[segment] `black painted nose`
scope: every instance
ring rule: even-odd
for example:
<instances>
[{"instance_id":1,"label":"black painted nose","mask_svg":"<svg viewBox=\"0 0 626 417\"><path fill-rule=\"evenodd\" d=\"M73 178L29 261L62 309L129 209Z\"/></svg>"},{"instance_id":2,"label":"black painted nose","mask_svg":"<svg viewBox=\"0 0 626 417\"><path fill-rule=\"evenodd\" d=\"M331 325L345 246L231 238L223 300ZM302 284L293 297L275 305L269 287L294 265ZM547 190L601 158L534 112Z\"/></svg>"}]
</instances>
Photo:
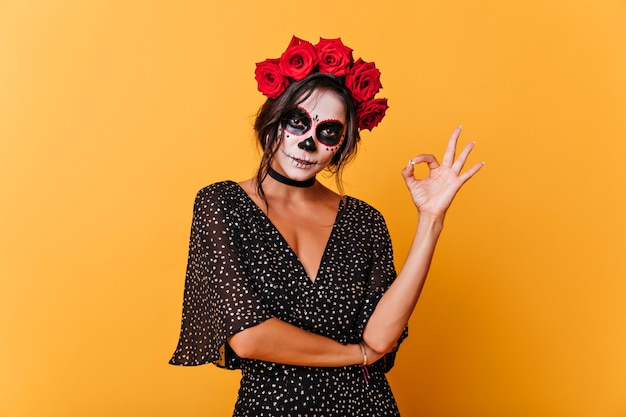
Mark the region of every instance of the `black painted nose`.
<instances>
[{"instance_id":1,"label":"black painted nose","mask_svg":"<svg viewBox=\"0 0 626 417\"><path fill-rule=\"evenodd\" d=\"M313 138L311 137L310 137L306 139L297 144L299 148L304 150L313 152L316 151L316 144Z\"/></svg>"}]
</instances>

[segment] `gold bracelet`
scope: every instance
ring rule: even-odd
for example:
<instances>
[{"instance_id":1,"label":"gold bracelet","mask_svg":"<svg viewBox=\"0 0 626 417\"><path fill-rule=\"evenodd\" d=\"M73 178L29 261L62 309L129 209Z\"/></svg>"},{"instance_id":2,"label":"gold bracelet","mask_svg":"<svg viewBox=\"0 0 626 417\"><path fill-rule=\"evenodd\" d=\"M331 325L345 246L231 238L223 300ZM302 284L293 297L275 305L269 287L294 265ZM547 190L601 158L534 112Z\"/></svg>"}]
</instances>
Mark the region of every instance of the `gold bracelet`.
<instances>
[{"instance_id":1,"label":"gold bracelet","mask_svg":"<svg viewBox=\"0 0 626 417\"><path fill-rule=\"evenodd\" d=\"M363 356L363 361L362 366L364 366L368 365L368 359L367 355L366 350L362 342L358 344L359 345L361 349Z\"/></svg>"}]
</instances>

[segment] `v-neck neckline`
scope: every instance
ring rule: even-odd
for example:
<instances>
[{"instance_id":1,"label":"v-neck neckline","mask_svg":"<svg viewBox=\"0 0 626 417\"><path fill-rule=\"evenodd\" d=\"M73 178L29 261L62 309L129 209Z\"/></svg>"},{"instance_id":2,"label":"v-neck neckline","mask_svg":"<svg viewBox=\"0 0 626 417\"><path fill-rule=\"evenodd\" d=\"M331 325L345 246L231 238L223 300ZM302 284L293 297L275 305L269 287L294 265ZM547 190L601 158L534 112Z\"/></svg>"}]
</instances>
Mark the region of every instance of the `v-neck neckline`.
<instances>
[{"instance_id":1,"label":"v-neck neckline","mask_svg":"<svg viewBox=\"0 0 626 417\"><path fill-rule=\"evenodd\" d=\"M287 241L276 225L272 221L269 217L244 189L240 184L234 181L231 181L245 197L255 208L276 233L287 249L287 251L295 260L304 274L304 276L310 284L314 284L317 282L325 260L327 256L327 252L331 242L334 238L336 226L338 223L345 208L346 202L346 196L341 194L332 228L325 245L314 276L312 279L307 272L302 262L292 247Z\"/></svg>"}]
</instances>

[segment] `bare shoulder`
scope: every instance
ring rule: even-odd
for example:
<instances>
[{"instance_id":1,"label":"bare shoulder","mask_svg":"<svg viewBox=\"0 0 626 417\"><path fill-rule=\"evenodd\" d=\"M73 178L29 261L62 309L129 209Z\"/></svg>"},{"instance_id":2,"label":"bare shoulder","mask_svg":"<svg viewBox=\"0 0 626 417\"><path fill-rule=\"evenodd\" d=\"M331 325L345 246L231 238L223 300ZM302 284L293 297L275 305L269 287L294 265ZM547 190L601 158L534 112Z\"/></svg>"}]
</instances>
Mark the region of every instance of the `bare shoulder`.
<instances>
[{"instance_id":1,"label":"bare shoulder","mask_svg":"<svg viewBox=\"0 0 626 417\"><path fill-rule=\"evenodd\" d=\"M256 192L254 185L254 180L252 178L239 182L238 183L241 188L249 194L251 194L251 192Z\"/></svg>"}]
</instances>

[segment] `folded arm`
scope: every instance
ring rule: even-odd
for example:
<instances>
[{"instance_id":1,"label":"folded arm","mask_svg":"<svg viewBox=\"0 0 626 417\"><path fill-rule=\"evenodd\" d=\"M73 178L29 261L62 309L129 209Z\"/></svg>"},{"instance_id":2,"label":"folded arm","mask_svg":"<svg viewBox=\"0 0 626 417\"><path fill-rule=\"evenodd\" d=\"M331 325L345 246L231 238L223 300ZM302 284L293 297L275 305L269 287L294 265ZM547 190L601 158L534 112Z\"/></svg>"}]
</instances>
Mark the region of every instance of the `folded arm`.
<instances>
[{"instance_id":1,"label":"folded arm","mask_svg":"<svg viewBox=\"0 0 626 417\"><path fill-rule=\"evenodd\" d=\"M336 367L363 364L363 356L361 348L358 344L342 344L330 338L307 331L276 318L272 318L257 325L237 333L228 339L229 344L235 353L240 357L292 365L318 367ZM368 362L372 363L382 356L368 349Z\"/></svg>"}]
</instances>

